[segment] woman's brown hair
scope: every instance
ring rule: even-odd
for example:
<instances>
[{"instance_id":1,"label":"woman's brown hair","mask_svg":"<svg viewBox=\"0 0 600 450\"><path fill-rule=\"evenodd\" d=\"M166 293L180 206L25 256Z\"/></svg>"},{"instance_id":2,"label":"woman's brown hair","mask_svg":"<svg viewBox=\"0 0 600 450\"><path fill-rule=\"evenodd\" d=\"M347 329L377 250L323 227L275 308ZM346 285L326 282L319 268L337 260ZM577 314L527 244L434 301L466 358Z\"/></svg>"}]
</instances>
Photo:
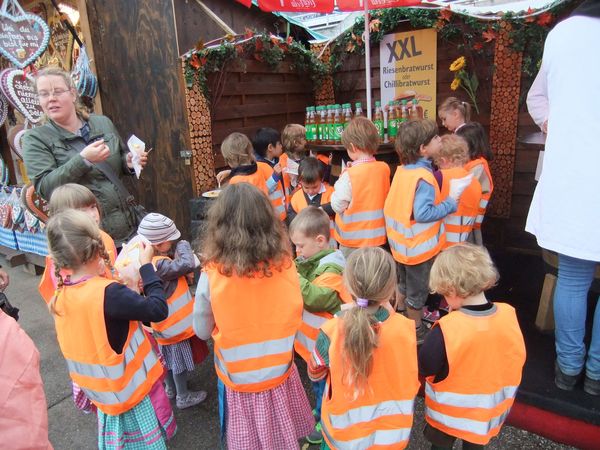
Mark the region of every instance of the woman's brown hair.
<instances>
[{"instance_id":1,"label":"woman's brown hair","mask_svg":"<svg viewBox=\"0 0 600 450\"><path fill-rule=\"evenodd\" d=\"M84 120L88 120L90 115L87 108L83 105L78 91L69 73L57 67L46 67L39 71L35 77L34 87L37 94L37 80L43 77L52 76L56 76L62 78L69 90L73 90L76 96L75 109L78 116Z\"/></svg>"},{"instance_id":2,"label":"woman's brown hair","mask_svg":"<svg viewBox=\"0 0 600 450\"><path fill-rule=\"evenodd\" d=\"M378 247L365 247L357 250L351 254L347 261L344 276L345 285L355 301L360 302L368 302L365 306L375 306L394 299L397 289L396 266L394 261L390 254ZM378 327L378 321L370 310L363 306L357 305L344 313L342 317L344 338L343 352L347 372L344 377L346 384L355 388L355 398L363 392L372 369L373 361L373 353L379 342Z\"/></svg>"},{"instance_id":3,"label":"woman's brown hair","mask_svg":"<svg viewBox=\"0 0 600 450\"><path fill-rule=\"evenodd\" d=\"M291 264L291 250L281 221L276 217L275 212L267 196L253 185L246 183L239 183L225 187L209 211L206 230L199 249L205 265L213 263L219 266L220 273L227 276L249 277L259 275L268 277L272 275L272 269L280 270L286 264Z\"/></svg>"},{"instance_id":4,"label":"woman's brown hair","mask_svg":"<svg viewBox=\"0 0 600 450\"><path fill-rule=\"evenodd\" d=\"M51 217L48 222L46 230L50 254L55 266L55 274L57 282L57 288L54 296L49 305L49 309L53 314L57 314L56 301L64 283L61 272L64 269L76 270L94 258L99 257L103 259L107 267L113 272L114 270L108 253L101 238L99 228L92 218L84 212L73 209L68 209Z\"/></svg>"}]
</instances>

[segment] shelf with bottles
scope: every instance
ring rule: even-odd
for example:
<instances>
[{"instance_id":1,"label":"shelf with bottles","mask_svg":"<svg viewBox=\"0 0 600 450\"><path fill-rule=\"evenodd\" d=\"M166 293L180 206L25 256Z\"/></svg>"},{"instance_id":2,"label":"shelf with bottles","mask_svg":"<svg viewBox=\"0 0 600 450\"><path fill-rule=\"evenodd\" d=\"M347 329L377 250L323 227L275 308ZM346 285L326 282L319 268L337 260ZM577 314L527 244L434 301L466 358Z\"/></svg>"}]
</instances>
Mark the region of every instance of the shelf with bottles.
<instances>
[{"instance_id":1,"label":"shelf with bottles","mask_svg":"<svg viewBox=\"0 0 600 450\"><path fill-rule=\"evenodd\" d=\"M343 145L339 144L316 144L309 142L307 144L307 148L314 153L324 154L327 153L332 153L339 152L346 153L346 149ZM390 142L385 142L380 144L378 150L377 154L394 153L394 143Z\"/></svg>"}]
</instances>

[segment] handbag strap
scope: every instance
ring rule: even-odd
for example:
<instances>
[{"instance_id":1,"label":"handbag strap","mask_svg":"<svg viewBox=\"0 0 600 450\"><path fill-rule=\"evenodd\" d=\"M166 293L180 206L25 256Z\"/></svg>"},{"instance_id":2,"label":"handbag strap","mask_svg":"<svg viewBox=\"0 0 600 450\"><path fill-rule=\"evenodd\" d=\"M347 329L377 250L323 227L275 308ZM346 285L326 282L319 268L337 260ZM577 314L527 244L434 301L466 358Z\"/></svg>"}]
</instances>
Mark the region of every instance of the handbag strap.
<instances>
[{"instance_id":1,"label":"handbag strap","mask_svg":"<svg viewBox=\"0 0 600 450\"><path fill-rule=\"evenodd\" d=\"M112 168L106 161L95 163L90 163L107 177L116 187L121 197L125 200L127 204L131 206L135 204L135 198L129 192ZM69 141L66 143L79 153L88 145L83 140L75 140Z\"/></svg>"}]
</instances>

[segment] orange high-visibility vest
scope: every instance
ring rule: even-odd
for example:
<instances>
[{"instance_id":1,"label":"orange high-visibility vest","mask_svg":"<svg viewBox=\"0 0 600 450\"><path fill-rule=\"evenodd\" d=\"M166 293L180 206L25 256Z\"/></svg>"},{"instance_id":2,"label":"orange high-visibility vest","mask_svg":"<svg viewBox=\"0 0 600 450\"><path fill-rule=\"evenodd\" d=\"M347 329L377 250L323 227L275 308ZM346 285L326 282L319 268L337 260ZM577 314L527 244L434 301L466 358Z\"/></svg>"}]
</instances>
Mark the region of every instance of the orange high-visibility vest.
<instances>
[{"instance_id":1,"label":"orange high-visibility vest","mask_svg":"<svg viewBox=\"0 0 600 450\"><path fill-rule=\"evenodd\" d=\"M97 276L80 283L62 288L56 303L56 312L54 316L58 342L66 362L72 380L80 386L91 401L103 412L110 415L117 415L127 411L135 406L148 394L163 372L163 368L141 326L140 322L130 320L128 335L121 354L117 354L111 347L107 334L104 316L104 296L105 288L115 281Z\"/></svg>"},{"instance_id":2,"label":"orange high-visibility vest","mask_svg":"<svg viewBox=\"0 0 600 450\"><path fill-rule=\"evenodd\" d=\"M495 303L495 310L488 314L463 310L455 310L437 322L443 333L449 368L447 379L434 383L435 376L427 377L425 389L426 419L431 426L448 434L475 444L485 445L498 433L507 416L512 405L520 382L526 355L524 342L514 308L505 303Z\"/></svg>"},{"instance_id":3,"label":"orange high-visibility vest","mask_svg":"<svg viewBox=\"0 0 600 450\"><path fill-rule=\"evenodd\" d=\"M274 388L286 380L292 367L294 337L301 324L302 309L303 305L298 276L291 259L281 271L272 267L272 276L266 277L259 274L254 277L225 276L219 273L219 268L210 264L204 269L208 276L211 305L216 325L212 335L214 342L215 366L217 374L222 382L235 391L248 392L260 392Z\"/></svg>"},{"instance_id":4,"label":"orange high-visibility vest","mask_svg":"<svg viewBox=\"0 0 600 450\"><path fill-rule=\"evenodd\" d=\"M442 220L426 223L416 222L413 217L414 199L418 183L421 179L433 186L435 190L435 205L439 204L443 200L436 180L431 172L424 168L409 169L399 166L396 171L389 194L385 203L384 210L387 234L393 257L397 262L407 265L415 265L431 259L438 254L445 242L444 226Z\"/></svg>"},{"instance_id":5,"label":"orange high-visibility vest","mask_svg":"<svg viewBox=\"0 0 600 450\"><path fill-rule=\"evenodd\" d=\"M280 181L276 185L271 192L266 192L272 204L279 219L283 221L287 217L286 204L287 203L285 193L282 186ZM264 162L257 162L258 170L262 175L265 182L272 176L273 172L273 168L268 164Z\"/></svg>"},{"instance_id":6,"label":"orange high-visibility vest","mask_svg":"<svg viewBox=\"0 0 600 450\"><path fill-rule=\"evenodd\" d=\"M253 185L263 192L268 196L268 191L264 177L264 175L258 170L252 174L246 175L235 175L229 180L229 184L235 184L245 182Z\"/></svg>"},{"instance_id":7,"label":"orange high-visibility vest","mask_svg":"<svg viewBox=\"0 0 600 450\"><path fill-rule=\"evenodd\" d=\"M284 183L286 202L289 204L291 198L295 190L291 183L291 178L288 172L282 169L282 178ZM279 162L280 166L284 169L287 167L289 156L284 152L279 158Z\"/></svg>"},{"instance_id":8,"label":"orange high-visibility vest","mask_svg":"<svg viewBox=\"0 0 600 450\"><path fill-rule=\"evenodd\" d=\"M474 226L479 210L482 193L481 186L478 180L474 177L469 185L463 192L458 203L456 212L448 215L443 219L445 227L446 241L443 248L449 247L458 243L467 241L468 238ZM441 197L445 199L449 194L450 180L464 177L469 175L468 171L462 167L456 167L441 170L443 177L441 192Z\"/></svg>"},{"instance_id":9,"label":"orange high-visibility vest","mask_svg":"<svg viewBox=\"0 0 600 450\"><path fill-rule=\"evenodd\" d=\"M484 218L487 206L491 197L494 187L493 181L489 165L486 159L482 157L470 161L463 167L470 172L478 175L478 180L482 188L482 196L479 207L479 211L474 228L477 229L481 228L481 224Z\"/></svg>"},{"instance_id":10,"label":"orange high-visibility vest","mask_svg":"<svg viewBox=\"0 0 600 450\"><path fill-rule=\"evenodd\" d=\"M167 319L157 323L151 322L153 334L159 344L164 345L174 344L186 340L194 335L192 317L194 298L191 294L185 276L178 277L176 289L173 294L167 300L169 311ZM163 256L153 257L152 262L156 268L158 261L166 259L170 261L170 258Z\"/></svg>"},{"instance_id":11,"label":"orange high-visibility vest","mask_svg":"<svg viewBox=\"0 0 600 450\"><path fill-rule=\"evenodd\" d=\"M299 188L293 195L291 199L291 205L294 211L298 213L309 206L303 190ZM325 191L321 195L321 205L326 204L331 202L331 196L334 191L333 187L325 183L322 184L325 186ZM334 236L334 222L330 218L330 246L335 249L336 243Z\"/></svg>"},{"instance_id":12,"label":"orange high-visibility vest","mask_svg":"<svg viewBox=\"0 0 600 450\"><path fill-rule=\"evenodd\" d=\"M337 242L344 246L354 248L385 245L386 241L385 222L383 212L383 206L390 187L390 168L385 162L373 161L352 166L347 169L352 189L352 199L347 209L342 214L336 214L334 236Z\"/></svg>"},{"instance_id":13,"label":"orange high-visibility vest","mask_svg":"<svg viewBox=\"0 0 600 450\"><path fill-rule=\"evenodd\" d=\"M52 259L49 255L45 257L45 269L39 284L38 286L38 290L44 301L48 304L54 296L57 284L54 273L55 267ZM113 239L104 231L100 230L100 234L101 238L109 257L111 264L114 265L117 254L116 247ZM108 266L105 271L105 277L109 279L113 278L112 274Z\"/></svg>"},{"instance_id":14,"label":"orange high-visibility vest","mask_svg":"<svg viewBox=\"0 0 600 450\"><path fill-rule=\"evenodd\" d=\"M414 399L419 389L415 327L413 322L399 314L392 314L388 319L379 324L379 345L374 349L372 368L367 384L362 392L353 400L355 386L349 386L345 379L348 369L348 363L343 354L343 318L337 317L322 325L322 330L330 339L329 357L330 361L328 378L323 397L321 419L323 435L331 449L366 449L377 448L402 449L408 445L413 419L413 411Z\"/></svg>"},{"instance_id":15,"label":"orange high-visibility vest","mask_svg":"<svg viewBox=\"0 0 600 450\"><path fill-rule=\"evenodd\" d=\"M324 323L333 318L333 314L326 312L310 312L304 309L302 315L302 323L296 337L294 348L299 355L308 363L314 349L319 330ZM311 283L317 286L328 288L337 292L341 303L349 303L352 299L344 284L342 274L328 272L324 272L313 280ZM342 255L340 259L341 252L337 251L326 256L319 261L319 266L333 262L345 268L345 261Z\"/></svg>"}]
</instances>

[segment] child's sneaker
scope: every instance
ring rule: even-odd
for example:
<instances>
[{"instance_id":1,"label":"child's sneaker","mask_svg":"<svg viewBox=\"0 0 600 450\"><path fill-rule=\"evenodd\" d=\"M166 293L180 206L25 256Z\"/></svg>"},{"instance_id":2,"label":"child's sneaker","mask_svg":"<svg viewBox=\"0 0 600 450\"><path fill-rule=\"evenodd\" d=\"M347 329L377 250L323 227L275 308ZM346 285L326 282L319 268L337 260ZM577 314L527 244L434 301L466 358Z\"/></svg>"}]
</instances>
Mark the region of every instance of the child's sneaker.
<instances>
[{"instance_id":1,"label":"child's sneaker","mask_svg":"<svg viewBox=\"0 0 600 450\"><path fill-rule=\"evenodd\" d=\"M207 395L206 391L199 391L195 392L191 391L184 396L177 395L176 400L176 405L178 409L185 409L199 404L204 401Z\"/></svg>"},{"instance_id":2,"label":"child's sneaker","mask_svg":"<svg viewBox=\"0 0 600 450\"><path fill-rule=\"evenodd\" d=\"M175 390L169 385L165 383L164 388L165 392L168 399L171 400L175 398L176 396Z\"/></svg>"},{"instance_id":3,"label":"child's sneaker","mask_svg":"<svg viewBox=\"0 0 600 450\"><path fill-rule=\"evenodd\" d=\"M305 438L307 442L313 445L321 444L323 440L322 433L321 422L318 422L315 426L312 432Z\"/></svg>"},{"instance_id":4,"label":"child's sneaker","mask_svg":"<svg viewBox=\"0 0 600 450\"><path fill-rule=\"evenodd\" d=\"M422 319L429 322L433 323L439 320L440 318L440 314L439 310L437 310L431 311L425 308Z\"/></svg>"},{"instance_id":5,"label":"child's sneaker","mask_svg":"<svg viewBox=\"0 0 600 450\"><path fill-rule=\"evenodd\" d=\"M597 396L600 395L600 380L594 380L590 378L586 375L584 381L584 383L583 388L585 392L591 395Z\"/></svg>"}]
</instances>

